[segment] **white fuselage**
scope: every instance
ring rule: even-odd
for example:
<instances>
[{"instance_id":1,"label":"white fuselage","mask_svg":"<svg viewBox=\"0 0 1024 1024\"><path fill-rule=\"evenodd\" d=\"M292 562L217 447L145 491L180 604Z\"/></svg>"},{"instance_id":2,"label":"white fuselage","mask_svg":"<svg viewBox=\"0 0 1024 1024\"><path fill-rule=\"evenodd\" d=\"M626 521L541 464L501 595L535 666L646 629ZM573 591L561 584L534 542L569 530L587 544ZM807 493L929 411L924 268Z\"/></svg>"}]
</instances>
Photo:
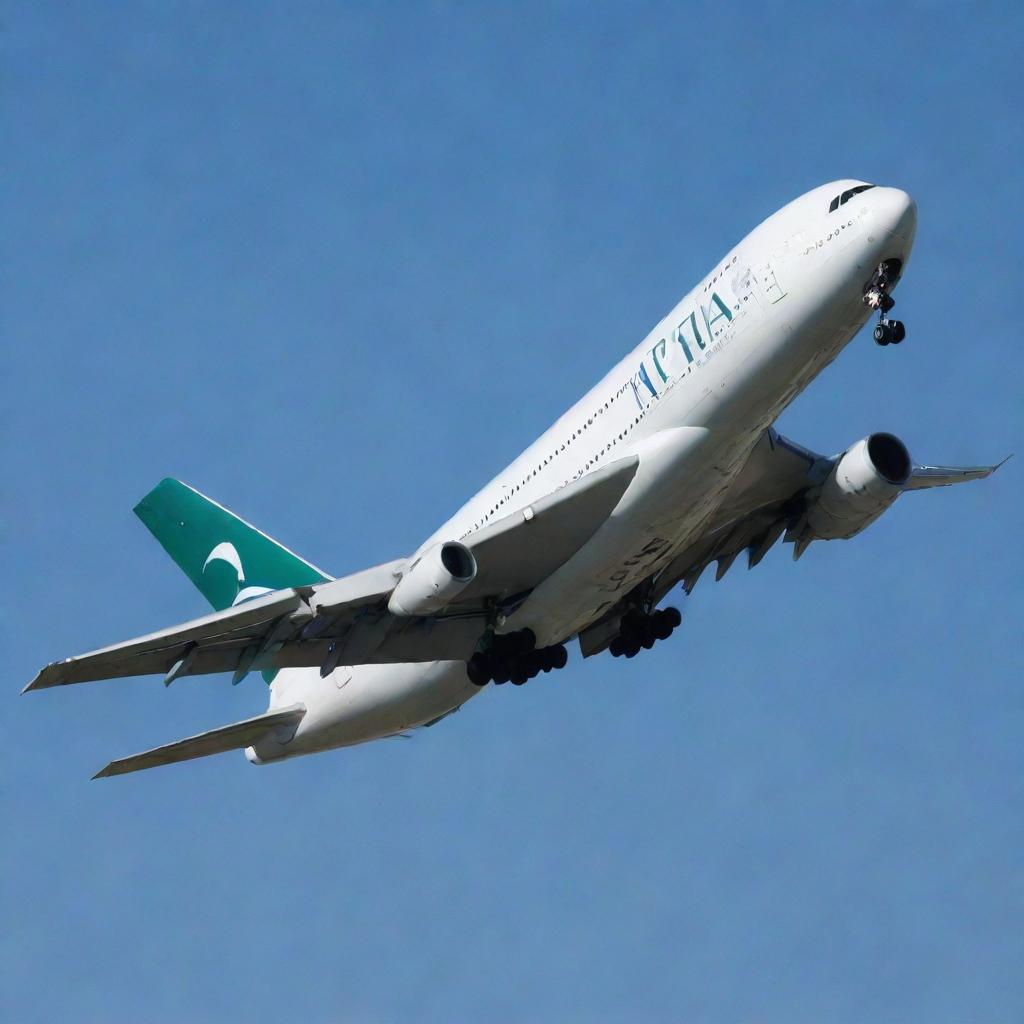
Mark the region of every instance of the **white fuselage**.
<instances>
[{"instance_id":1,"label":"white fuselage","mask_svg":"<svg viewBox=\"0 0 1024 1024\"><path fill-rule=\"evenodd\" d=\"M861 183L843 180L816 188L779 210L733 247L656 327L586 395L422 544L421 551L440 541L457 540L624 456L639 455L638 472L611 516L586 545L531 593L500 627L504 631L532 628L540 645L558 643L578 633L706 529L763 432L862 327L871 313L863 301L864 285L882 259L908 260L916 226L916 210L909 196L897 189L874 186L830 212L831 199ZM305 703L308 711L292 741L282 747L269 739L246 753L257 763L365 741L431 722L480 691L468 681L464 662L342 667L323 680L316 669L282 670L272 688L271 706Z\"/></svg>"}]
</instances>

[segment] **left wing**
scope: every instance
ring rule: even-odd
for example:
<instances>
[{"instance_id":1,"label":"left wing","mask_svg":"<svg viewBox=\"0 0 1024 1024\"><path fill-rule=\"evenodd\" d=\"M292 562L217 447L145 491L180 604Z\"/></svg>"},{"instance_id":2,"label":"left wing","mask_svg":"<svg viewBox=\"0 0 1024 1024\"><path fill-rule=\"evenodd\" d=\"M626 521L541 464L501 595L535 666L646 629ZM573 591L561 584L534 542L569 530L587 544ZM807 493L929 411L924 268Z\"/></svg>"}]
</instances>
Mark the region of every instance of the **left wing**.
<instances>
[{"instance_id":1,"label":"left wing","mask_svg":"<svg viewBox=\"0 0 1024 1024\"><path fill-rule=\"evenodd\" d=\"M579 550L609 516L637 472L636 456L617 461L462 539L476 561L475 578L445 606L430 615L395 614L389 607L389 598L405 575L413 571L420 559L394 561L339 579L274 591L184 624L45 666L25 691L102 679L162 673L166 685L183 676L231 671L237 683L250 671L317 666L325 676L340 664L399 663L470 659L495 608L528 592Z\"/></svg>"}]
</instances>

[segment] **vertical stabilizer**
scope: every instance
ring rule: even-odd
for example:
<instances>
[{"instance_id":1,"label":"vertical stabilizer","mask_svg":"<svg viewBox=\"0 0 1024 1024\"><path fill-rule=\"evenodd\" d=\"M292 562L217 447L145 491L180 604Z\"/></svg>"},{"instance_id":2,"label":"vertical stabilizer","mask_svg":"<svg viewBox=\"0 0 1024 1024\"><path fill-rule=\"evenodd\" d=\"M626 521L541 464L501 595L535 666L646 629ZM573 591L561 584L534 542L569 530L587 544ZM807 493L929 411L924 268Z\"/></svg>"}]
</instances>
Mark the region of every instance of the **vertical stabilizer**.
<instances>
[{"instance_id":1,"label":"vertical stabilizer","mask_svg":"<svg viewBox=\"0 0 1024 1024\"><path fill-rule=\"evenodd\" d=\"M134 511L166 551L215 609L221 610L268 591L323 582L331 577L217 503L185 484L167 477L140 501Z\"/></svg>"}]
</instances>

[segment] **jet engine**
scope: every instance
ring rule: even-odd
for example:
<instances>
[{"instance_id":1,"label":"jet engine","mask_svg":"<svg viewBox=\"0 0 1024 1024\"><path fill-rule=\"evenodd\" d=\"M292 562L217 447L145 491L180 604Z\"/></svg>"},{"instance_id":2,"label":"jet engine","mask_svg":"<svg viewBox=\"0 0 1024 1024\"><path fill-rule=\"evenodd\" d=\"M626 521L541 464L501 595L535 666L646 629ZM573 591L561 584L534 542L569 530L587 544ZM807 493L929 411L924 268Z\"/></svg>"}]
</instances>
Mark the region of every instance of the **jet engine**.
<instances>
[{"instance_id":1,"label":"jet engine","mask_svg":"<svg viewBox=\"0 0 1024 1024\"><path fill-rule=\"evenodd\" d=\"M860 532L882 514L896 499L911 476L913 464L907 449L897 437L888 433L875 433L854 444L836 462L821 487L819 495L808 506L806 522L815 539L846 539Z\"/></svg>"},{"instance_id":2,"label":"jet engine","mask_svg":"<svg viewBox=\"0 0 1024 1024\"><path fill-rule=\"evenodd\" d=\"M469 548L459 542L446 542L430 548L407 568L390 597L388 607L393 614L401 616L424 616L437 611L449 604L473 581L477 572L476 560Z\"/></svg>"}]
</instances>

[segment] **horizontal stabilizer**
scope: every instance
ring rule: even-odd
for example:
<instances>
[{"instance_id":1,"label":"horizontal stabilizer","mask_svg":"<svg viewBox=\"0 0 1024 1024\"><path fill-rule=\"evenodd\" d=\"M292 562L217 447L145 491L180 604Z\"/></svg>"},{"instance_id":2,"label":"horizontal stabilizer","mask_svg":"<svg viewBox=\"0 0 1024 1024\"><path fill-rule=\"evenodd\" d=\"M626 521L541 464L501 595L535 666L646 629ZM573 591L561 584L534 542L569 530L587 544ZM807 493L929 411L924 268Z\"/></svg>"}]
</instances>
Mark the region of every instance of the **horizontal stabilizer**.
<instances>
[{"instance_id":1,"label":"horizontal stabilizer","mask_svg":"<svg viewBox=\"0 0 1024 1024\"><path fill-rule=\"evenodd\" d=\"M303 705L295 705L282 710L262 715L216 729L109 763L92 778L108 777L248 747L273 730L279 741L285 742L293 735L306 710Z\"/></svg>"}]
</instances>

